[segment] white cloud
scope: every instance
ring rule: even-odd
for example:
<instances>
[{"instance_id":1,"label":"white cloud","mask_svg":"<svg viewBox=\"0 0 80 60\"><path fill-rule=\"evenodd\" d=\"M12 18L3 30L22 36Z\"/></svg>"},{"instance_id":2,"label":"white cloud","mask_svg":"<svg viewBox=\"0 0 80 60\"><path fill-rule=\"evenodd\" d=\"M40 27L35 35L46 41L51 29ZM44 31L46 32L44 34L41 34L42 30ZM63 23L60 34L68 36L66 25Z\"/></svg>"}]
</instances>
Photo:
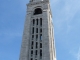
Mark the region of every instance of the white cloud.
<instances>
[{"instance_id":1,"label":"white cloud","mask_svg":"<svg viewBox=\"0 0 80 60\"><path fill-rule=\"evenodd\" d=\"M56 11L52 14L56 13L56 16L54 22L56 23L54 23L57 29L58 31L58 29L61 30L61 28L65 28L63 27L65 23L66 27L67 25L67 32L66 30L67 33L72 30L73 26L71 25L70 25L75 15L80 8L80 0L51 0L51 6L53 10L54 11ZM61 4L62 1L64 6L60 6ZM56 6L57 9L55 9ZM58 11L58 9L59 9L59 10ZM55 16L55 15L54 14L54 16Z\"/></svg>"},{"instance_id":2,"label":"white cloud","mask_svg":"<svg viewBox=\"0 0 80 60\"><path fill-rule=\"evenodd\" d=\"M80 60L80 47L77 54L77 60Z\"/></svg>"},{"instance_id":3,"label":"white cloud","mask_svg":"<svg viewBox=\"0 0 80 60\"><path fill-rule=\"evenodd\" d=\"M74 49L70 51L70 53L73 57L74 58L77 60L80 60L80 47L77 49L74 48ZM74 52L74 50L75 50L75 51Z\"/></svg>"}]
</instances>

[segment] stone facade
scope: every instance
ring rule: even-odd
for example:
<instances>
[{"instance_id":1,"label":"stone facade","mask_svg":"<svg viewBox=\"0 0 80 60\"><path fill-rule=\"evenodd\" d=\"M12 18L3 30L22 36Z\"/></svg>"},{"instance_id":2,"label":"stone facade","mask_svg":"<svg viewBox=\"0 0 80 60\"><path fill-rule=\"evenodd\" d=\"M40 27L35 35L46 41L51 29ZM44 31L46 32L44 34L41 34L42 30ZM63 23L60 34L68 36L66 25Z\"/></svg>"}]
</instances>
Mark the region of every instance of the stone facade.
<instances>
[{"instance_id":1,"label":"stone facade","mask_svg":"<svg viewBox=\"0 0 80 60\"><path fill-rule=\"evenodd\" d=\"M53 29L52 16L50 6L50 4L48 0L30 0L30 2L31 3L27 4L27 8L26 21L25 22L23 35L21 49L20 56L19 60L56 60L55 46L54 42L55 44L54 39L54 33ZM39 8L42 10L42 13L37 15L34 15L35 12L33 11L38 8ZM34 27L32 22L33 20L33 18L35 20ZM41 20L39 19L42 19L42 26L40 26L40 22ZM38 28L38 33L36 33L36 28ZM36 39L36 35L38 35L38 38L36 42ZM42 48L40 48L40 42L42 44ZM32 34L33 29L31 28L34 28L34 34ZM37 24L36 19L38 19L38 25L35 24ZM34 45L32 46L31 44L33 41ZM35 55L36 53L35 52L37 49L37 55ZM37 48L35 48L36 44L37 42ZM42 32L40 32L40 29L42 29ZM34 39L32 39L32 36L34 36ZM33 49L30 48L33 47ZM30 52L33 51L33 53ZM41 38L41 42L40 40ZM42 54L41 52L42 50ZM36 56L38 57L35 57Z\"/></svg>"}]
</instances>

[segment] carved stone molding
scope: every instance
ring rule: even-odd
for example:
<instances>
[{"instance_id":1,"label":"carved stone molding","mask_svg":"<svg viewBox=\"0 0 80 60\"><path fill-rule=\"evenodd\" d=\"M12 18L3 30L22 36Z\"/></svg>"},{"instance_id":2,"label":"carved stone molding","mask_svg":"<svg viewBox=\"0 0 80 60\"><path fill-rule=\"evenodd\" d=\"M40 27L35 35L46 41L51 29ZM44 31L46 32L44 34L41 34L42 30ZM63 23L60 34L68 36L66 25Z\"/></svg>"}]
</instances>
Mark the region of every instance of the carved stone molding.
<instances>
[{"instance_id":1,"label":"carved stone molding","mask_svg":"<svg viewBox=\"0 0 80 60\"><path fill-rule=\"evenodd\" d=\"M29 6L40 4L45 3L49 3L49 1L41 1L37 2L32 2L26 5Z\"/></svg>"}]
</instances>

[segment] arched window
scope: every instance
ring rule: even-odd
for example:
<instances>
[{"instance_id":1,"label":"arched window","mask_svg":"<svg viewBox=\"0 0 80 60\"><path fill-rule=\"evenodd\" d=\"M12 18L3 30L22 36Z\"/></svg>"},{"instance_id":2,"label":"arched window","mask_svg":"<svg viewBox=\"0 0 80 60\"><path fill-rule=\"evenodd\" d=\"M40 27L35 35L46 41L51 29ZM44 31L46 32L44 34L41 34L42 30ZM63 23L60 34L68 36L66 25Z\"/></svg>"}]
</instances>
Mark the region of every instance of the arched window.
<instances>
[{"instance_id":1,"label":"arched window","mask_svg":"<svg viewBox=\"0 0 80 60\"><path fill-rule=\"evenodd\" d=\"M40 8L38 8L34 10L34 15L42 14L42 9Z\"/></svg>"}]
</instances>

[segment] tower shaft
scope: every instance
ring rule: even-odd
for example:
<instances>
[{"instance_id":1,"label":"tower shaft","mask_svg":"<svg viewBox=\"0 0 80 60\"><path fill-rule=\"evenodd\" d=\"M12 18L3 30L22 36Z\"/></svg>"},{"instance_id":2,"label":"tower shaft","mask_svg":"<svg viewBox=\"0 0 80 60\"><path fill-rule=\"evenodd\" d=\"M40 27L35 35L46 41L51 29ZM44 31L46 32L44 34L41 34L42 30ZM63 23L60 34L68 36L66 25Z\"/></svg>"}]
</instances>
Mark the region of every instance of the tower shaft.
<instances>
[{"instance_id":1,"label":"tower shaft","mask_svg":"<svg viewBox=\"0 0 80 60\"><path fill-rule=\"evenodd\" d=\"M55 46L54 41L54 33L53 29L52 16L50 6L50 4L48 0L30 0L30 2L31 3L27 4L27 11L25 24L24 29L22 42L20 55L20 59L18 60L56 60Z\"/></svg>"}]
</instances>

